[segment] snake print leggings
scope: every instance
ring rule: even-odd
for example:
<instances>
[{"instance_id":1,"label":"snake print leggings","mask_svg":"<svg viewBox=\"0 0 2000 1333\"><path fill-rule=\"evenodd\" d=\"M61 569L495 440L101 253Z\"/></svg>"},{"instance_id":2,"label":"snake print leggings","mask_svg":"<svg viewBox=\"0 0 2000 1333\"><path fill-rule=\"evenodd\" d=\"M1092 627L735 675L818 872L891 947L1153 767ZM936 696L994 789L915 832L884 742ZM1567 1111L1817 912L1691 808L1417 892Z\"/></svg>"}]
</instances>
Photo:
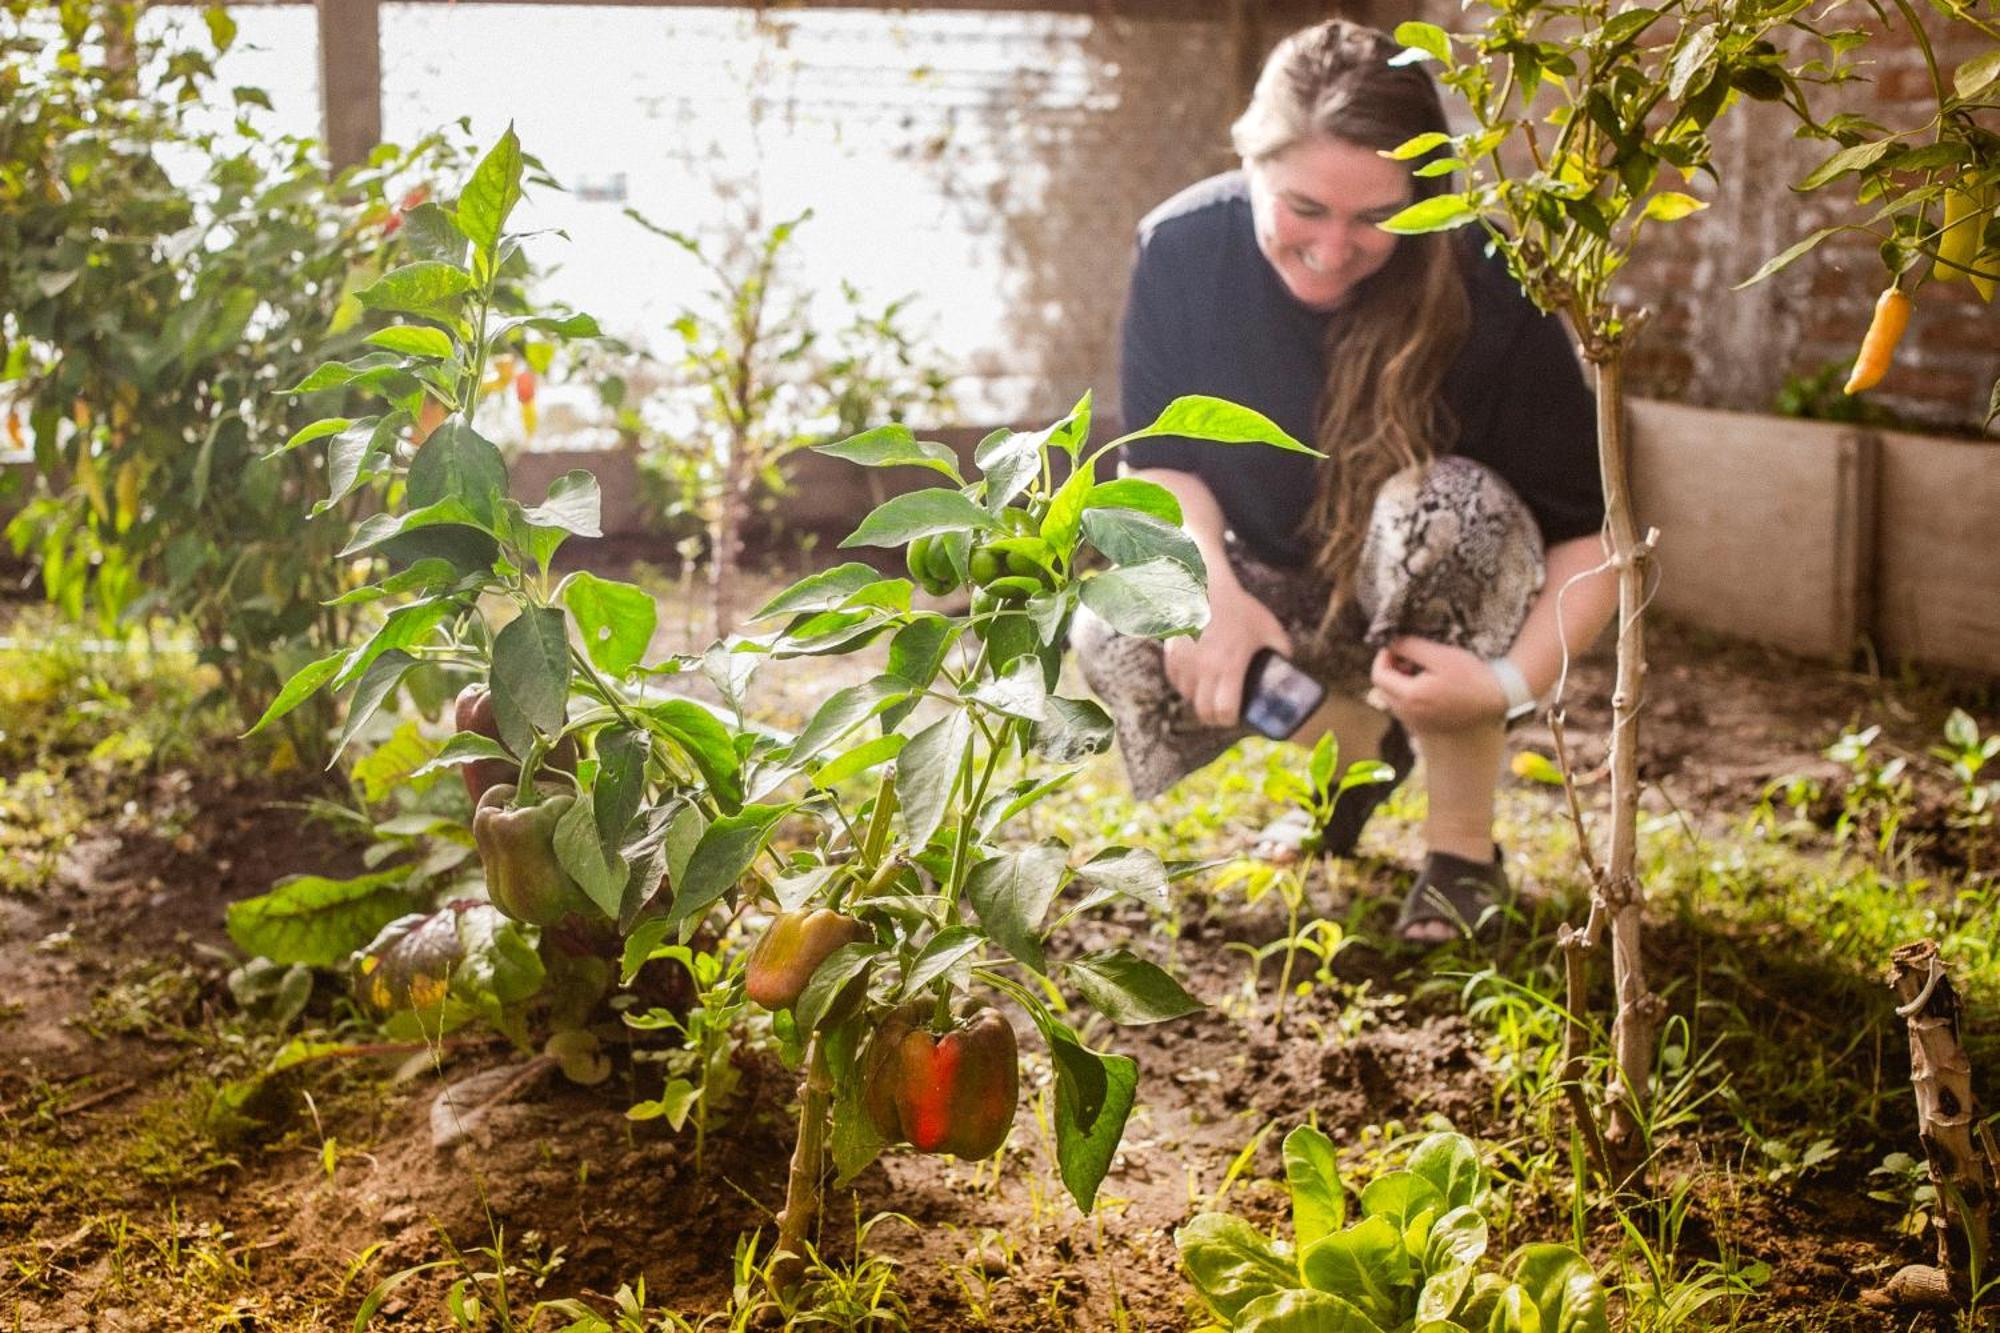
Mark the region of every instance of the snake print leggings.
<instances>
[{"instance_id":1,"label":"snake print leggings","mask_svg":"<svg viewBox=\"0 0 2000 1333\"><path fill-rule=\"evenodd\" d=\"M1469 459L1449 455L1391 477L1377 498L1362 551L1356 601L1326 634L1318 630L1328 591L1308 571L1271 566L1248 557L1233 539L1227 544L1231 566L1246 591L1272 609L1293 640L1297 665L1336 693L1364 696L1375 651L1401 634L1436 640L1491 658L1508 651L1544 578L1544 552L1538 529L1525 504L1496 473ZM1079 611L1071 636L1084 678L1111 715L1134 797L1149 800L1250 734L1246 729L1205 727L1166 679L1161 643L1119 633L1087 611Z\"/></svg>"}]
</instances>

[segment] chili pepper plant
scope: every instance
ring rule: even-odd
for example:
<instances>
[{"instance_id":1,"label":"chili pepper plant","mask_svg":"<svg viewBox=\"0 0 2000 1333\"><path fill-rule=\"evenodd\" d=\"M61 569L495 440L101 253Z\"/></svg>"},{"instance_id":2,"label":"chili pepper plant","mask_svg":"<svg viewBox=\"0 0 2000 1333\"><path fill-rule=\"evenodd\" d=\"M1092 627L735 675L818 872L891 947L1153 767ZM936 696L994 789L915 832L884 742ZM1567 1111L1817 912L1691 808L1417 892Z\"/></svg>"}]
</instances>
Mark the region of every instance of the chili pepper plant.
<instances>
[{"instance_id":1,"label":"chili pepper plant","mask_svg":"<svg viewBox=\"0 0 2000 1333\"><path fill-rule=\"evenodd\" d=\"M1607 567L1616 571L1619 594L1608 848L1598 856L1571 787L1571 807L1592 892L1586 925L1563 933L1571 1023L1565 1084L1599 1171L1616 1187L1640 1173L1650 1152L1646 1130L1654 1041L1665 1007L1647 980L1640 949L1644 891L1638 875L1639 723L1645 695L1643 612L1654 575L1654 533L1639 531L1631 499L1621 366L1647 315L1614 300L1612 285L1649 233L1708 206L1677 186L1714 173L1711 133L1717 120L1744 96L1803 107L1808 86L1847 77L1843 57L1859 36L1820 30L1802 0L1700 0L1620 9L1607 0L1578 3L1480 5L1481 21L1458 34L1418 21L1395 29L1411 58L1437 61L1441 81L1461 98L1474 124L1460 134L1426 133L1394 150L1424 178L1464 173L1462 187L1423 198L1383 224L1391 232L1417 234L1479 224L1537 307L1564 317L1596 375L1599 459L1607 510ZM1602 1099L1604 1126L1582 1085L1587 1044L1587 957L1608 935L1616 997L1609 1084ZM1791 56L1774 38L1800 33L1826 57ZM1561 748L1560 711L1552 718Z\"/></svg>"},{"instance_id":2,"label":"chili pepper plant","mask_svg":"<svg viewBox=\"0 0 2000 1333\"><path fill-rule=\"evenodd\" d=\"M546 1011L553 1053L586 1077L599 1070L594 1007L614 980L641 985L652 964L687 965L718 913L774 913L741 969L698 968L711 1015L742 1010L739 994L774 1011L804 1070L799 1132L777 1244L796 1260L818 1213L827 1153L844 1181L893 1144L976 1159L999 1150L1015 1115L1019 1014L1051 1054L1058 1169L1080 1207L1090 1208L1135 1100L1135 1062L1086 1043L1068 993L1118 1025L1169 1020L1199 1006L1165 971L1121 947L1067 957L1054 939L1063 923L1122 897L1163 908L1173 868L1145 850L1111 846L1083 859L1061 840L1012 841L1024 818L1112 735L1098 705L1057 692L1066 627L1082 608L1127 633L1159 637L1196 632L1207 617L1202 569L1171 493L1143 481L1100 475L1113 442L1089 450L1090 399L1044 431L992 433L965 467L952 451L893 424L820 448L863 467L927 469L941 483L891 497L864 518L844 546L901 552L909 579L854 560L800 579L757 612L763 633L648 664L656 607L640 588L578 570L556 579L550 561L569 536L596 536L599 493L588 472L565 475L536 506L512 497L503 457L471 424L485 363L516 340L593 337L588 317L493 319L494 282L520 243L504 226L521 193L523 157L511 129L477 165L455 204L429 213L425 257L387 274L360 297L407 320L373 338L389 357L322 367L301 387L337 380L373 389L387 404L379 417L317 421L288 442L366 439L341 475L386 477L388 504L356 527L340 558L367 562L375 578L350 596L385 610L374 633L310 665L289 681L258 725L264 727L321 689L351 691L342 746L420 663L446 663L473 676L455 734L419 772L497 763L467 782L486 893L392 922L354 963L364 999L429 1009L432 1031L482 1013L525 1042L530 1012ZM886 644L882 673L830 695L795 736L746 725L739 704L753 673L772 661L848 654ZM1188 398L1124 439L1164 433L1304 450L1261 415L1211 399ZM717 708L660 691L661 677L703 672L728 703ZM452 415L416 444L407 429L433 401ZM912 599L918 587L970 599L952 615Z\"/></svg>"},{"instance_id":3,"label":"chili pepper plant","mask_svg":"<svg viewBox=\"0 0 2000 1333\"><path fill-rule=\"evenodd\" d=\"M1856 204L1874 209L1864 218L1815 230L1764 264L1743 286L1770 277L1839 233L1854 231L1876 239L1889 280L1845 390L1853 396L1881 383L1911 313L1911 303L1927 282L1967 282L1982 301L1990 304L2000 283L2000 135L1991 126L2000 105L2000 25L1969 6L1936 7L1947 25L1965 24L1993 43L1949 72L1940 66L1935 45L1909 0L1893 0L1928 73L1934 111L1924 123L1890 129L1848 112L1817 120L1802 100L1792 105L1802 121L1801 132L1839 146L1793 187L1801 192L1851 187ZM2000 381L1994 383L1984 421L1988 429L2000 415Z\"/></svg>"}]
</instances>

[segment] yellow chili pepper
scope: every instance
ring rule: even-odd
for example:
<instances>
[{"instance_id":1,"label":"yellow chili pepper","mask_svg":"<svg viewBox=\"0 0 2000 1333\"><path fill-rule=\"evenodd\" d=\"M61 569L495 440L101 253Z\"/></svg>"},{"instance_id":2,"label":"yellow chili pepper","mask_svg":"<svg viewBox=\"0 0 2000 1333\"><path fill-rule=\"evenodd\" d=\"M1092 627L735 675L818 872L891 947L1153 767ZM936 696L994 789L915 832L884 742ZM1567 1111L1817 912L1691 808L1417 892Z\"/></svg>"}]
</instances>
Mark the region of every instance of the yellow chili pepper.
<instances>
[{"instance_id":1,"label":"yellow chili pepper","mask_svg":"<svg viewBox=\"0 0 2000 1333\"><path fill-rule=\"evenodd\" d=\"M1892 286L1880 294L1871 324L1864 337L1850 377L1843 389L1845 394L1854 395L1872 388L1880 382L1890 365L1894 350L1907 328L1911 312L1911 301L1898 287Z\"/></svg>"},{"instance_id":2,"label":"yellow chili pepper","mask_svg":"<svg viewBox=\"0 0 2000 1333\"><path fill-rule=\"evenodd\" d=\"M1985 213L1984 191L1979 187L1951 186L1944 191L1943 224L1937 238L1937 256L1932 275L1937 281L1957 281L1966 277L1980 247Z\"/></svg>"}]
</instances>

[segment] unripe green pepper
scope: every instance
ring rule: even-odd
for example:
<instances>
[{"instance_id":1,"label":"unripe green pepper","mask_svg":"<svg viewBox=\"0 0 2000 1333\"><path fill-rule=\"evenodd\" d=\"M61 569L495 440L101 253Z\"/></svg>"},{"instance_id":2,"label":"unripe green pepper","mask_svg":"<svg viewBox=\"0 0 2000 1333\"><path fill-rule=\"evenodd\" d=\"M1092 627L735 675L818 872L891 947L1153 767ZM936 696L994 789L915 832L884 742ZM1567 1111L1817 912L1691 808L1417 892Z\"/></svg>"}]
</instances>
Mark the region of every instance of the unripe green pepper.
<instances>
[{"instance_id":1,"label":"unripe green pepper","mask_svg":"<svg viewBox=\"0 0 2000 1333\"><path fill-rule=\"evenodd\" d=\"M491 693L486 685L474 683L466 686L457 697L454 707L454 721L457 731L475 733L504 745L495 719ZM483 793L493 786L517 781L520 769L519 763L503 759L483 759L461 766L461 772L470 798L476 805ZM554 771L575 774L578 749L573 738L565 736L543 757L542 766Z\"/></svg>"},{"instance_id":2,"label":"unripe green pepper","mask_svg":"<svg viewBox=\"0 0 2000 1333\"><path fill-rule=\"evenodd\" d=\"M1045 590L1045 584L1038 578L1009 575L991 580L985 586L989 592L1004 602L1017 604Z\"/></svg>"},{"instance_id":3,"label":"unripe green pepper","mask_svg":"<svg viewBox=\"0 0 2000 1333\"><path fill-rule=\"evenodd\" d=\"M821 964L840 946L872 939L872 931L859 919L828 909L782 913L778 915L753 947L746 965L746 994L750 1000L771 1011L791 1007L798 999Z\"/></svg>"},{"instance_id":4,"label":"unripe green pepper","mask_svg":"<svg viewBox=\"0 0 2000 1333\"><path fill-rule=\"evenodd\" d=\"M969 558L968 569L971 579L980 586L988 586L1004 572L1004 566L1001 554L987 547L982 546L973 550Z\"/></svg>"},{"instance_id":5,"label":"unripe green pepper","mask_svg":"<svg viewBox=\"0 0 2000 1333\"><path fill-rule=\"evenodd\" d=\"M538 804L515 808L510 805L517 791L512 783L491 786L479 797L473 820L474 837L485 871L489 897L497 908L512 919L539 926L552 926L574 915L602 915L562 866L554 847L555 827L574 804L575 796L566 793L547 797Z\"/></svg>"},{"instance_id":6,"label":"unripe green pepper","mask_svg":"<svg viewBox=\"0 0 2000 1333\"><path fill-rule=\"evenodd\" d=\"M906 549L906 566L912 580L933 596L941 596L951 591L956 585L956 579L951 575L948 556L931 535L916 537Z\"/></svg>"},{"instance_id":7,"label":"unripe green pepper","mask_svg":"<svg viewBox=\"0 0 2000 1333\"><path fill-rule=\"evenodd\" d=\"M996 1010L983 1009L958 1020L940 1037L923 1022L932 1005L919 1000L894 1011L873 1034L863 1065L863 1102L878 1132L890 1143L907 1142L921 1152L950 1154L969 1161L990 1157L1002 1146L1014 1120L1019 1092L1018 1046L1011 1024Z\"/></svg>"}]
</instances>

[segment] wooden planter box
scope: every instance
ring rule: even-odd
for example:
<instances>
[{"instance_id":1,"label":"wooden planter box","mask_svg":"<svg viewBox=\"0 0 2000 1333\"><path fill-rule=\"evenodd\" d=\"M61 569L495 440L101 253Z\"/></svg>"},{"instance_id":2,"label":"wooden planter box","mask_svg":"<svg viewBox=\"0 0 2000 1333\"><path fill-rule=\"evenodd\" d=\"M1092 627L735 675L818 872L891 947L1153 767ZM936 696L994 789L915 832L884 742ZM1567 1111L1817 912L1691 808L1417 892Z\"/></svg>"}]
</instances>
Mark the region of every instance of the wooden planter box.
<instances>
[{"instance_id":1,"label":"wooden planter box","mask_svg":"<svg viewBox=\"0 0 2000 1333\"><path fill-rule=\"evenodd\" d=\"M1654 604L1685 623L1807 655L1845 662L1866 647L1888 660L2000 674L2000 540L1993 529L2000 510L2000 444L1924 436L1638 400L1630 406L1635 497L1641 524L1659 527L1661 580Z\"/></svg>"}]
</instances>

